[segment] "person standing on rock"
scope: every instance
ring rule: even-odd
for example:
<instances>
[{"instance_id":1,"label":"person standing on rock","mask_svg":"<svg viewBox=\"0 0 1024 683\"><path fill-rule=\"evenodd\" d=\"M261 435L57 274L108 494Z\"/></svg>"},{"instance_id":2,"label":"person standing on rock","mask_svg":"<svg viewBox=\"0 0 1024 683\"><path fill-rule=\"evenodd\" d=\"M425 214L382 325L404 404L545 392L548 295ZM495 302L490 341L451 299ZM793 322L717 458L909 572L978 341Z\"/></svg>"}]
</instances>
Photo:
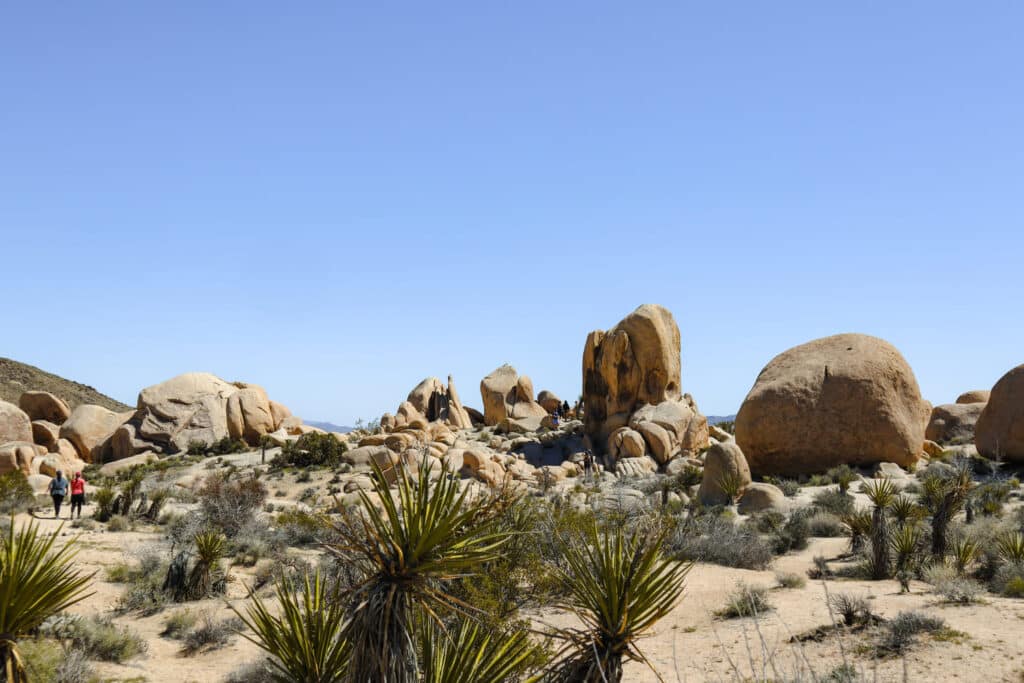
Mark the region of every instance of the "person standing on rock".
<instances>
[{"instance_id":1,"label":"person standing on rock","mask_svg":"<svg viewBox=\"0 0 1024 683\"><path fill-rule=\"evenodd\" d=\"M76 507L78 512L78 517L80 520L82 510L85 500L85 488L86 482L82 477L80 472L76 472L73 477L70 483L71 501L71 518L74 518Z\"/></svg>"},{"instance_id":2,"label":"person standing on rock","mask_svg":"<svg viewBox=\"0 0 1024 683\"><path fill-rule=\"evenodd\" d=\"M55 518L59 518L61 505L67 493L68 487L68 480L63 477L62 471L57 471L55 476L51 481L48 488L50 494L53 501L55 514Z\"/></svg>"}]
</instances>

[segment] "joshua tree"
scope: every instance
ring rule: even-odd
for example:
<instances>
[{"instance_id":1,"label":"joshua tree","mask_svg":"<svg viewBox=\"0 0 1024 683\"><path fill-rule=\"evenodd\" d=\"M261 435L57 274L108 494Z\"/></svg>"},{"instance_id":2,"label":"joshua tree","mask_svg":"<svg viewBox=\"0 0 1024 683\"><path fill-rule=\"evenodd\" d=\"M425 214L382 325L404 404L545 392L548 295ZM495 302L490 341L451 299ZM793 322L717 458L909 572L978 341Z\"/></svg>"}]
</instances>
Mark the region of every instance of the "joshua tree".
<instances>
[{"instance_id":1,"label":"joshua tree","mask_svg":"<svg viewBox=\"0 0 1024 683\"><path fill-rule=\"evenodd\" d=\"M38 527L32 523L23 526L15 532L13 518L10 528L0 544L0 641L0 679L6 683L27 683L28 679L17 644L18 639L36 631L44 620L87 598L86 587L94 574L84 575L73 568L72 562L76 552L73 539L57 551L53 551L54 542L60 535L60 530L49 536L40 536Z\"/></svg>"},{"instance_id":2,"label":"joshua tree","mask_svg":"<svg viewBox=\"0 0 1024 683\"><path fill-rule=\"evenodd\" d=\"M948 538L947 537L949 524L954 516L963 506L973 485L969 465L961 464L953 475L947 478L942 478L935 476L927 478L923 483L924 490L922 494L923 502L932 514L932 554L937 559L944 559L947 553Z\"/></svg>"},{"instance_id":3,"label":"joshua tree","mask_svg":"<svg viewBox=\"0 0 1024 683\"><path fill-rule=\"evenodd\" d=\"M635 532L627 536L621 527L601 532L593 524L584 528L581 540L567 545L564 558L568 569L558 570L565 590L559 606L576 614L584 622L581 628L560 630L555 636L566 643L559 654L560 661L554 672L555 680L576 683L619 683L623 677L622 665L625 657L651 665L637 647L637 641L674 607L682 593L684 579L691 565L663 558L660 553L662 537L651 537Z\"/></svg>"},{"instance_id":4,"label":"joshua tree","mask_svg":"<svg viewBox=\"0 0 1024 683\"><path fill-rule=\"evenodd\" d=\"M345 560L360 562L368 568L366 578L343 596L349 608L345 637L351 644L350 679L362 683L410 683L419 679L415 631L432 623L439 626L443 612L472 616L473 608L461 602L445 588L450 581L470 575L485 564L495 560L511 533L498 528L498 519L510 502L507 496L499 494L469 499L469 486L459 494L459 482L444 469L436 482L431 482L430 467L421 467L415 482L404 468L397 469L397 493L389 487L382 470L374 468L373 490L380 499L380 509L365 493L360 492L362 514L351 524L331 524L340 540L326 549Z\"/></svg>"},{"instance_id":5,"label":"joshua tree","mask_svg":"<svg viewBox=\"0 0 1024 683\"><path fill-rule=\"evenodd\" d=\"M889 529L886 511L896 497L897 489L890 479L878 479L871 482L865 483L862 489L874 506L871 528L872 549L871 568L872 578L876 580L884 579L889 577L891 568L891 554Z\"/></svg>"},{"instance_id":6,"label":"joshua tree","mask_svg":"<svg viewBox=\"0 0 1024 683\"><path fill-rule=\"evenodd\" d=\"M840 516L841 521L850 529L850 554L856 554L863 550L865 538L871 533L872 523L872 518L871 513L863 510L856 510Z\"/></svg>"}]
</instances>

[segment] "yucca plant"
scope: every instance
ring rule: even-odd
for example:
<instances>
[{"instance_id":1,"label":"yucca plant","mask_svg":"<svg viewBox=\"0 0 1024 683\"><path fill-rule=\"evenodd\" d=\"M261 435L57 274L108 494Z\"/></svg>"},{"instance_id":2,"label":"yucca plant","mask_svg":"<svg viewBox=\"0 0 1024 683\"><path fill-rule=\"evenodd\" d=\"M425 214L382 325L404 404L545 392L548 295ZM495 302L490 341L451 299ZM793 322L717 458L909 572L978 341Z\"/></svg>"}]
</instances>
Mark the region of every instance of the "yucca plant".
<instances>
[{"instance_id":1,"label":"yucca plant","mask_svg":"<svg viewBox=\"0 0 1024 683\"><path fill-rule=\"evenodd\" d=\"M871 573L873 579L878 580L888 578L891 570L891 552L888 523L886 511L896 497L898 490L890 479L877 479L863 484L862 491L874 506L872 514L871 533L872 544Z\"/></svg>"},{"instance_id":2,"label":"yucca plant","mask_svg":"<svg viewBox=\"0 0 1024 683\"><path fill-rule=\"evenodd\" d=\"M898 525L902 526L909 523L912 524L921 518L924 514L924 509L908 496L900 495L894 498L888 509Z\"/></svg>"},{"instance_id":3,"label":"yucca plant","mask_svg":"<svg viewBox=\"0 0 1024 683\"><path fill-rule=\"evenodd\" d=\"M981 550L980 546L977 541L969 537L962 536L954 539L951 550L957 572L961 575L965 573L967 568L979 557Z\"/></svg>"},{"instance_id":4,"label":"yucca plant","mask_svg":"<svg viewBox=\"0 0 1024 683\"><path fill-rule=\"evenodd\" d=\"M895 569L897 574L911 570L916 555L919 549L922 536L921 529L915 525L906 524L898 527L892 532L890 541L892 549L896 556Z\"/></svg>"},{"instance_id":5,"label":"yucca plant","mask_svg":"<svg viewBox=\"0 0 1024 683\"><path fill-rule=\"evenodd\" d=\"M729 505L735 504L741 494L745 483L744 479L739 472L731 471L726 471L718 478L717 483L719 488L726 497Z\"/></svg>"},{"instance_id":6,"label":"yucca plant","mask_svg":"<svg viewBox=\"0 0 1024 683\"><path fill-rule=\"evenodd\" d=\"M363 683L404 683L418 680L415 625L421 618L440 624L443 610L472 616L474 609L450 593L447 583L470 575L497 558L503 544L510 538L510 533L496 524L507 505L515 503L504 491L469 499L470 486L459 493L459 481L444 468L436 482L431 481L429 466L420 467L415 482L404 467L396 468L396 491L390 489L381 468L374 466L373 490L379 498L381 509L361 490L361 515L351 524L330 524L340 541L327 546L327 550L346 561L357 561L367 567L366 578L345 594L351 610L346 635L352 645L351 679Z\"/></svg>"},{"instance_id":7,"label":"yucca plant","mask_svg":"<svg viewBox=\"0 0 1024 683\"><path fill-rule=\"evenodd\" d=\"M425 624L421 630L422 674L421 683L499 683L503 681L522 680L520 673L526 669L543 665L545 659L541 649L531 641L526 631L517 631L507 634L495 634L484 631L479 624L469 620L461 620L456 627L446 630L431 624ZM536 681L539 677L530 677L526 681Z\"/></svg>"},{"instance_id":8,"label":"yucca plant","mask_svg":"<svg viewBox=\"0 0 1024 683\"><path fill-rule=\"evenodd\" d=\"M15 531L12 516L11 524L0 545L0 640L0 671L6 683L27 683L29 679L17 643L19 639L38 629L43 621L88 597L86 587L95 574L83 574L72 565L76 552L73 539L55 552L53 547L62 527L51 535L41 536L35 522L24 525Z\"/></svg>"},{"instance_id":9,"label":"yucca plant","mask_svg":"<svg viewBox=\"0 0 1024 683\"><path fill-rule=\"evenodd\" d=\"M219 562L224 553L225 539L222 534L212 531L206 531L195 534L194 541L196 551L194 564L188 578L188 592L192 599L201 599L206 597L210 594L214 580L214 573L219 569Z\"/></svg>"},{"instance_id":10,"label":"yucca plant","mask_svg":"<svg viewBox=\"0 0 1024 683\"><path fill-rule=\"evenodd\" d=\"M856 554L863 550L865 540L871 532L872 522L872 517L871 512L864 510L855 510L855 511L841 515L840 520L847 527L850 532L850 554Z\"/></svg>"},{"instance_id":11,"label":"yucca plant","mask_svg":"<svg viewBox=\"0 0 1024 683\"><path fill-rule=\"evenodd\" d=\"M351 651L343 632L346 621L345 603L330 591L328 581L317 572L310 581L308 573L304 577L300 592L293 592L294 583L282 577L276 581L275 590L279 606L278 614L270 611L260 598L250 591L251 603L244 614L232 606L233 610L251 632L239 631L241 635L252 642L268 654L273 679L279 683L339 683L345 679Z\"/></svg>"},{"instance_id":12,"label":"yucca plant","mask_svg":"<svg viewBox=\"0 0 1024 683\"><path fill-rule=\"evenodd\" d=\"M1006 563L1017 564L1024 564L1024 535L1019 532L1010 532L1000 535L996 540L996 544L999 556L1002 561Z\"/></svg>"},{"instance_id":13,"label":"yucca plant","mask_svg":"<svg viewBox=\"0 0 1024 683\"><path fill-rule=\"evenodd\" d=\"M555 680L577 683L620 683L624 658L651 665L636 644L657 622L671 611L682 595L685 577L692 565L662 557L660 548L665 535L649 536L637 531L626 534L621 526L599 532L594 521L582 529L581 537L566 545L564 556L567 569L558 569L564 593L555 605L575 614L583 623L583 627L561 629L554 636L565 643L558 655L558 663L552 672Z\"/></svg>"},{"instance_id":14,"label":"yucca plant","mask_svg":"<svg viewBox=\"0 0 1024 683\"><path fill-rule=\"evenodd\" d=\"M932 554L937 559L944 559L947 553L948 538L947 537L949 525L955 515L963 506L973 486L973 482L969 465L961 464L953 475L948 478L929 477L925 482L922 497L932 515Z\"/></svg>"},{"instance_id":15,"label":"yucca plant","mask_svg":"<svg viewBox=\"0 0 1024 683\"><path fill-rule=\"evenodd\" d=\"M93 502L96 506L93 515L96 520L100 522L107 522L113 515L113 503L116 495L113 489L106 487L101 487L93 495Z\"/></svg>"},{"instance_id":16,"label":"yucca plant","mask_svg":"<svg viewBox=\"0 0 1024 683\"><path fill-rule=\"evenodd\" d=\"M851 468L848 465L844 464L829 470L828 474L832 479L832 481L838 485L838 490L844 494L848 492L850 485L858 479L859 475Z\"/></svg>"}]
</instances>

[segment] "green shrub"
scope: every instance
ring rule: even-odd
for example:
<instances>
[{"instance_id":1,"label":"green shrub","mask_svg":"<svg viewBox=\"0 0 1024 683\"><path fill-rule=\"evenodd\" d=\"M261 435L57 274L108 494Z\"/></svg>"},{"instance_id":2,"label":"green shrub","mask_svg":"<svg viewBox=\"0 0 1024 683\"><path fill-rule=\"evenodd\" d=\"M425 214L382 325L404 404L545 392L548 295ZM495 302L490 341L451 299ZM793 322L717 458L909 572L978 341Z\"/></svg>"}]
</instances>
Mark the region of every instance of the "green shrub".
<instances>
[{"instance_id":1,"label":"green shrub","mask_svg":"<svg viewBox=\"0 0 1024 683\"><path fill-rule=\"evenodd\" d=\"M97 616L90 619L78 619L71 630L70 637L72 644L83 651L88 658L103 661L122 663L147 651L148 646L145 640L131 629L114 624L110 618Z\"/></svg>"},{"instance_id":2,"label":"green shrub","mask_svg":"<svg viewBox=\"0 0 1024 683\"><path fill-rule=\"evenodd\" d=\"M241 620L237 618L218 621L208 614L204 614L197 625L186 633L183 639L182 655L192 655L202 651L207 651L225 646L235 632L243 627Z\"/></svg>"},{"instance_id":3,"label":"green shrub","mask_svg":"<svg viewBox=\"0 0 1024 683\"><path fill-rule=\"evenodd\" d=\"M1003 586L1002 593L1004 596L1014 598L1020 598L1024 597L1024 576L1016 575L1005 582Z\"/></svg>"},{"instance_id":4,"label":"green shrub","mask_svg":"<svg viewBox=\"0 0 1024 683\"><path fill-rule=\"evenodd\" d=\"M801 488L799 482L789 479L784 479L773 477L765 477L764 481L776 486L782 491L785 496L790 497L796 496L800 492Z\"/></svg>"},{"instance_id":5,"label":"green shrub","mask_svg":"<svg viewBox=\"0 0 1024 683\"><path fill-rule=\"evenodd\" d=\"M768 589L763 586L751 585L740 582L729 597L725 606L715 613L720 617L728 619L735 618L756 617L772 609L768 599Z\"/></svg>"},{"instance_id":6,"label":"green shrub","mask_svg":"<svg viewBox=\"0 0 1024 683\"><path fill-rule=\"evenodd\" d=\"M665 541L665 552L676 558L748 569L766 569L773 559L772 548L753 528L735 525L731 519L718 515L707 514L685 518L680 522Z\"/></svg>"},{"instance_id":7,"label":"green shrub","mask_svg":"<svg viewBox=\"0 0 1024 683\"><path fill-rule=\"evenodd\" d=\"M820 538L832 538L841 537L846 535L846 531L840 519L832 513L822 511L810 515L807 520L811 537Z\"/></svg>"},{"instance_id":8,"label":"green shrub","mask_svg":"<svg viewBox=\"0 0 1024 683\"><path fill-rule=\"evenodd\" d=\"M780 530L772 536L772 549L777 554L783 554L792 550L802 550L807 548L810 534L810 528L807 515L802 510L792 513Z\"/></svg>"},{"instance_id":9,"label":"green shrub","mask_svg":"<svg viewBox=\"0 0 1024 683\"><path fill-rule=\"evenodd\" d=\"M814 498L814 505L822 510L833 514L839 517L850 514L854 511L854 498L848 494L835 489L828 489L818 493Z\"/></svg>"},{"instance_id":10,"label":"green shrub","mask_svg":"<svg viewBox=\"0 0 1024 683\"><path fill-rule=\"evenodd\" d=\"M775 578L780 587L793 589L794 588L802 588L806 586L806 578L798 573L790 572L776 572Z\"/></svg>"},{"instance_id":11,"label":"green shrub","mask_svg":"<svg viewBox=\"0 0 1024 683\"><path fill-rule=\"evenodd\" d=\"M284 448L272 459L272 466L277 467L295 466L300 467L323 466L333 467L338 465L343 454L348 450L346 444L338 440L333 434L316 432L310 432L300 436L297 440L286 442Z\"/></svg>"},{"instance_id":12,"label":"green shrub","mask_svg":"<svg viewBox=\"0 0 1024 683\"><path fill-rule=\"evenodd\" d=\"M35 494L25 475L19 468L0 476L0 515L8 516L14 513L23 512L35 504Z\"/></svg>"},{"instance_id":13,"label":"green shrub","mask_svg":"<svg viewBox=\"0 0 1024 683\"><path fill-rule=\"evenodd\" d=\"M324 534L324 524L321 518L316 515L297 508L291 508L278 513L275 521L279 534L283 537L285 545L294 546L308 546L317 543Z\"/></svg>"},{"instance_id":14,"label":"green shrub","mask_svg":"<svg viewBox=\"0 0 1024 683\"><path fill-rule=\"evenodd\" d=\"M922 633L934 633L947 629L945 620L915 611L901 612L887 623L878 647L881 653L901 654L916 641L916 636Z\"/></svg>"},{"instance_id":15,"label":"green shrub","mask_svg":"<svg viewBox=\"0 0 1024 683\"><path fill-rule=\"evenodd\" d=\"M84 653L78 648L64 649L59 642L46 639L27 639L19 642L19 649L23 657L24 665L30 681L45 683L93 683L97 680L92 667Z\"/></svg>"},{"instance_id":16,"label":"green shrub","mask_svg":"<svg viewBox=\"0 0 1024 683\"><path fill-rule=\"evenodd\" d=\"M199 614L190 609L185 608L177 611L169 615L164 622L164 627L160 634L161 636L173 639L181 640L196 624L199 618Z\"/></svg>"},{"instance_id":17,"label":"green shrub","mask_svg":"<svg viewBox=\"0 0 1024 683\"><path fill-rule=\"evenodd\" d=\"M117 532L126 531L131 529L131 523L124 515L117 515L110 518L106 528L110 532Z\"/></svg>"}]
</instances>

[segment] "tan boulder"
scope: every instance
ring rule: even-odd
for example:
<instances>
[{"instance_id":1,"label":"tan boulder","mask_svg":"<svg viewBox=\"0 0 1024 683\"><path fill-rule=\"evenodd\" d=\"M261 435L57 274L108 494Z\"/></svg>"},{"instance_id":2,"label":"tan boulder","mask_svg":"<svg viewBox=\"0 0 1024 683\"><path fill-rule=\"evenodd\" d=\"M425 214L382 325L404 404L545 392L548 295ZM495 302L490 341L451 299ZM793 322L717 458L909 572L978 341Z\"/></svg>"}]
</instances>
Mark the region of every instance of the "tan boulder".
<instances>
[{"instance_id":1,"label":"tan boulder","mask_svg":"<svg viewBox=\"0 0 1024 683\"><path fill-rule=\"evenodd\" d=\"M80 458L77 450L74 446L72 442L67 439L61 438L57 441L55 453L56 453L66 460Z\"/></svg>"},{"instance_id":2,"label":"tan boulder","mask_svg":"<svg viewBox=\"0 0 1024 683\"><path fill-rule=\"evenodd\" d=\"M704 464L703 476L697 496L703 505L727 505L732 503L722 486L727 477L736 479L741 493L751 484L751 472L743 452L736 442L727 442L711 446L706 453Z\"/></svg>"},{"instance_id":3,"label":"tan boulder","mask_svg":"<svg viewBox=\"0 0 1024 683\"><path fill-rule=\"evenodd\" d=\"M991 392L990 390L973 390L962 393L955 401L958 404L988 403Z\"/></svg>"},{"instance_id":4,"label":"tan boulder","mask_svg":"<svg viewBox=\"0 0 1024 683\"><path fill-rule=\"evenodd\" d=\"M738 504L737 511L741 514L747 515L760 512L773 511L785 514L790 510L791 504L781 489L771 484L755 482L746 486Z\"/></svg>"},{"instance_id":5,"label":"tan boulder","mask_svg":"<svg viewBox=\"0 0 1024 683\"><path fill-rule=\"evenodd\" d=\"M137 454L153 450L151 444L138 437L136 426L128 422L118 427L105 445L101 462L112 462L135 456Z\"/></svg>"},{"instance_id":6,"label":"tan boulder","mask_svg":"<svg viewBox=\"0 0 1024 683\"><path fill-rule=\"evenodd\" d=\"M641 433L627 427L623 427L618 429L609 436L609 454L616 459L623 458L638 458L644 456L646 452L646 444Z\"/></svg>"},{"instance_id":7,"label":"tan boulder","mask_svg":"<svg viewBox=\"0 0 1024 683\"><path fill-rule=\"evenodd\" d=\"M229 436L233 439L241 439L251 446L258 445L261 436L275 431L274 418L266 392L261 388L250 386L239 390L228 397L226 408L226 417Z\"/></svg>"},{"instance_id":8,"label":"tan boulder","mask_svg":"<svg viewBox=\"0 0 1024 683\"><path fill-rule=\"evenodd\" d=\"M38 473L54 477L59 470L65 477L70 479L75 472L80 472L85 468L85 463L76 457L67 459L56 453L52 453L42 457L38 465Z\"/></svg>"},{"instance_id":9,"label":"tan boulder","mask_svg":"<svg viewBox=\"0 0 1024 683\"><path fill-rule=\"evenodd\" d=\"M657 471L658 467L658 463L650 456L645 455L640 457L620 459L615 464L615 473L621 478L628 478L643 477L651 474Z\"/></svg>"},{"instance_id":10,"label":"tan boulder","mask_svg":"<svg viewBox=\"0 0 1024 683\"><path fill-rule=\"evenodd\" d=\"M447 424L457 429L469 429L472 425L470 416L463 406L455 386L453 378L449 374L447 388L437 377L429 377L425 379L410 392L407 400L427 422L439 422Z\"/></svg>"},{"instance_id":11,"label":"tan boulder","mask_svg":"<svg viewBox=\"0 0 1024 683\"><path fill-rule=\"evenodd\" d=\"M29 415L12 403L0 400L0 443L19 441L30 442L34 439Z\"/></svg>"},{"instance_id":12,"label":"tan boulder","mask_svg":"<svg viewBox=\"0 0 1024 683\"><path fill-rule=\"evenodd\" d=\"M5 474L19 469L26 475L32 474L33 461L40 454L35 444L27 441L17 441L0 444L0 474Z\"/></svg>"},{"instance_id":13,"label":"tan boulder","mask_svg":"<svg viewBox=\"0 0 1024 683\"><path fill-rule=\"evenodd\" d=\"M944 448L934 441L926 439L923 443L922 449L925 454L932 458L942 457ZM890 462L885 464L891 464Z\"/></svg>"},{"instance_id":14,"label":"tan boulder","mask_svg":"<svg viewBox=\"0 0 1024 683\"><path fill-rule=\"evenodd\" d=\"M31 423L33 438L34 443L46 447L47 451L52 452L57 449L57 443L59 439L59 426L47 420L37 419Z\"/></svg>"},{"instance_id":15,"label":"tan boulder","mask_svg":"<svg viewBox=\"0 0 1024 683\"><path fill-rule=\"evenodd\" d=\"M380 425L383 431L389 432L397 428L397 422L395 416L390 413L384 413L380 418Z\"/></svg>"},{"instance_id":16,"label":"tan boulder","mask_svg":"<svg viewBox=\"0 0 1024 683\"><path fill-rule=\"evenodd\" d=\"M138 437L169 453L186 451L191 441L202 441L211 444L229 435L227 421L227 403L230 396L240 390L238 386L209 373L192 372L180 375L142 390L138 398L138 409L132 421L136 425Z\"/></svg>"},{"instance_id":17,"label":"tan boulder","mask_svg":"<svg viewBox=\"0 0 1024 683\"><path fill-rule=\"evenodd\" d=\"M913 372L901 354L885 340L858 334L843 334L812 341L778 355L762 370L740 409L736 419L736 440L755 474L794 475L824 471L839 464L864 465L891 461L904 467L912 466L920 456L929 406L922 398Z\"/></svg>"},{"instance_id":18,"label":"tan boulder","mask_svg":"<svg viewBox=\"0 0 1024 683\"><path fill-rule=\"evenodd\" d=\"M396 423L398 429L406 428L410 427L420 429L425 429L429 422L425 415L418 410L413 403L409 401L404 401L399 407L396 416Z\"/></svg>"},{"instance_id":19,"label":"tan boulder","mask_svg":"<svg viewBox=\"0 0 1024 683\"><path fill-rule=\"evenodd\" d=\"M550 414L561 408L563 401L553 392L546 390L542 390L537 397L537 403L540 405Z\"/></svg>"},{"instance_id":20,"label":"tan boulder","mask_svg":"<svg viewBox=\"0 0 1024 683\"><path fill-rule=\"evenodd\" d=\"M40 474L32 474L27 476L27 481L29 485L33 490L36 495L45 494L48 492L51 477Z\"/></svg>"},{"instance_id":21,"label":"tan boulder","mask_svg":"<svg viewBox=\"0 0 1024 683\"><path fill-rule=\"evenodd\" d=\"M467 449L462 453L463 469L475 478L493 488L500 486L504 479L506 473L504 468L485 452L472 449Z\"/></svg>"},{"instance_id":22,"label":"tan boulder","mask_svg":"<svg viewBox=\"0 0 1024 683\"><path fill-rule=\"evenodd\" d=\"M954 441L963 442L969 442L973 440L975 426L985 406L985 403L959 403L935 406L932 410L925 434L925 438L938 443L946 443Z\"/></svg>"},{"instance_id":23,"label":"tan boulder","mask_svg":"<svg viewBox=\"0 0 1024 683\"><path fill-rule=\"evenodd\" d=\"M283 419L279 427L279 430L283 430L286 434L295 436L302 435L301 427L303 426L302 419L297 416L291 415Z\"/></svg>"},{"instance_id":24,"label":"tan boulder","mask_svg":"<svg viewBox=\"0 0 1024 683\"><path fill-rule=\"evenodd\" d=\"M43 420L57 424L62 424L69 416L71 411L67 403L58 397L48 392L42 391L28 391L21 394L19 401L19 407L33 420Z\"/></svg>"},{"instance_id":25,"label":"tan boulder","mask_svg":"<svg viewBox=\"0 0 1024 683\"><path fill-rule=\"evenodd\" d=\"M533 400L532 383L528 377L520 377L513 367L506 364L495 370L481 381L480 387L484 408L484 422L489 426L497 425L506 419L533 418L542 419L548 412Z\"/></svg>"},{"instance_id":26,"label":"tan boulder","mask_svg":"<svg viewBox=\"0 0 1024 683\"><path fill-rule=\"evenodd\" d=\"M59 436L73 443L81 459L87 462L102 462L102 447L119 427L131 417L132 413L116 413L100 406L88 404L82 404L77 407L60 427Z\"/></svg>"},{"instance_id":27,"label":"tan boulder","mask_svg":"<svg viewBox=\"0 0 1024 683\"><path fill-rule=\"evenodd\" d=\"M992 388L990 397L978 418L975 428L975 444L979 453L987 458L1007 460L1013 462L1024 462L1024 365L1020 365L1006 373Z\"/></svg>"},{"instance_id":28,"label":"tan boulder","mask_svg":"<svg viewBox=\"0 0 1024 683\"><path fill-rule=\"evenodd\" d=\"M292 415L292 413L289 408L278 402L270 400L268 401L273 423L273 431L275 431L281 427L283 420Z\"/></svg>"}]
</instances>

